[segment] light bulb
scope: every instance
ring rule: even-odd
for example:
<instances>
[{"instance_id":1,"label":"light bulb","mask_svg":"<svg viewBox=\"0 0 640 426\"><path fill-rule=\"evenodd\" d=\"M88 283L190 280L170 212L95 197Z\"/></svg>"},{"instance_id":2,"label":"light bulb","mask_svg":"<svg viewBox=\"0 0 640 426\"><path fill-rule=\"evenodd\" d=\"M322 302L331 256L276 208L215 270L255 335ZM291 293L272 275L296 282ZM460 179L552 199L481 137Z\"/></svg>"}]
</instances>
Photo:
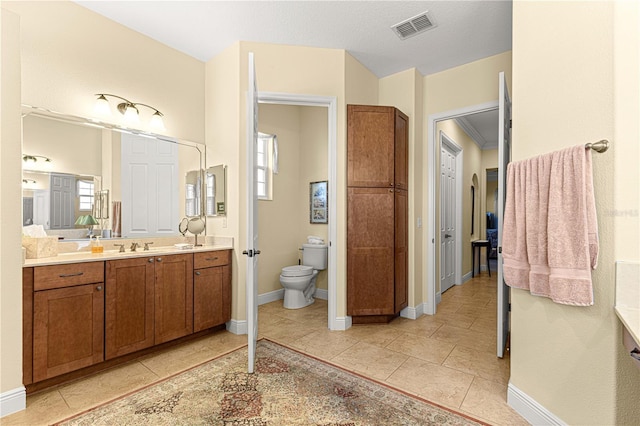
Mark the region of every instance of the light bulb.
<instances>
[{"instance_id":1,"label":"light bulb","mask_svg":"<svg viewBox=\"0 0 640 426\"><path fill-rule=\"evenodd\" d=\"M130 123L138 123L139 121L138 110L132 105L127 105L124 114L125 121L129 122Z\"/></svg>"},{"instance_id":2,"label":"light bulb","mask_svg":"<svg viewBox=\"0 0 640 426\"><path fill-rule=\"evenodd\" d=\"M111 110L110 105L108 101L104 95L100 95L96 101L95 105L94 106L94 113L99 116L110 116L111 114Z\"/></svg>"},{"instance_id":3,"label":"light bulb","mask_svg":"<svg viewBox=\"0 0 640 426\"><path fill-rule=\"evenodd\" d=\"M150 123L150 127L155 130L165 131L166 129L164 125L161 113L157 111L156 111L151 118Z\"/></svg>"}]
</instances>

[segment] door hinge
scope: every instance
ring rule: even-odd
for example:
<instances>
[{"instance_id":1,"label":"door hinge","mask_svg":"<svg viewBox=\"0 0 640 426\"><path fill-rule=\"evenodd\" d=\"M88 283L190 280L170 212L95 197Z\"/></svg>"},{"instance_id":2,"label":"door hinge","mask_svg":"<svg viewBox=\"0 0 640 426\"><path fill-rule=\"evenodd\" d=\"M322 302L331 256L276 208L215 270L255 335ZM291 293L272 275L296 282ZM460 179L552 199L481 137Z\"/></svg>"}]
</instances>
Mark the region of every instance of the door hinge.
<instances>
[{"instance_id":1,"label":"door hinge","mask_svg":"<svg viewBox=\"0 0 640 426\"><path fill-rule=\"evenodd\" d=\"M508 306L508 312L511 312L511 303L509 303Z\"/></svg>"},{"instance_id":2,"label":"door hinge","mask_svg":"<svg viewBox=\"0 0 640 426\"><path fill-rule=\"evenodd\" d=\"M509 122L509 127L511 130L512 126L512 119L510 119Z\"/></svg>"},{"instance_id":3,"label":"door hinge","mask_svg":"<svg viewBox=\"0 0 640 426\"><path fill-rule=\"evenodd\" d=\"M498 253L502 254L502 247L500 247L502 246L498 247Z\"/></svg>"}]
</instances>

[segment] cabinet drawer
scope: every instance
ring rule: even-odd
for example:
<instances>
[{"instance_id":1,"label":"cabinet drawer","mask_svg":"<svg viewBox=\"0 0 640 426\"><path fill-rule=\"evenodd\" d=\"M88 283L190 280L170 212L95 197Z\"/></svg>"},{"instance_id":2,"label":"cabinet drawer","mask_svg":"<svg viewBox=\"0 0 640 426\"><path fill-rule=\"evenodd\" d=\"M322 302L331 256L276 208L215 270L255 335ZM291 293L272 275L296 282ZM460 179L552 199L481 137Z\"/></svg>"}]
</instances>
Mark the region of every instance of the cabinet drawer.
<instances>
[{"instance_id":1,"label":"cabinet drawer","mask_svg":"<svg viewBox=\"0 0 640 426\"><path fill-rule=\"evenodd\" d=\"M60 288L93 283L104 282L104 262L87 262L83 263L63 264L59 265L41 266L34 268L34 291Z\"/></svg>"},{"instance_id":2,"label":"cabinet drawer","mask_svg":"<svg viewBox=\"0 0 640 426\"><path fill-rule=\"evenodd\" d=\"M194 253L194 269L197 269L211 267L226 265L230 263L230 250L221 250L217 251L202 252Z\"/></svg>"}]
</instances>

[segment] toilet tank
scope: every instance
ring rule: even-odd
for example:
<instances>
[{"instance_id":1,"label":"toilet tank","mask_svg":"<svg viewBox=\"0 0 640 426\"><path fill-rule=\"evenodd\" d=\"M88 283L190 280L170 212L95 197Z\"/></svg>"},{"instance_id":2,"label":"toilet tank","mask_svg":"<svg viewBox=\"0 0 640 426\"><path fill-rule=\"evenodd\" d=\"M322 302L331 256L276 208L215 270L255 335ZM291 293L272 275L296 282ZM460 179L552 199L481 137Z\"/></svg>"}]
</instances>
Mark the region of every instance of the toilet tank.
<instances>
[{"instance_id":1,"label":"toilet tank","mask_svg":"<svg viewBox=\"0 0 640 426\"><path fill-rule=\"evenodd\" d=\"M313 244L303 244L303 265L310 266L317 270L323 270L327 269L328 255L328 250L327 245Z\"/></svg>"}]
</instances>

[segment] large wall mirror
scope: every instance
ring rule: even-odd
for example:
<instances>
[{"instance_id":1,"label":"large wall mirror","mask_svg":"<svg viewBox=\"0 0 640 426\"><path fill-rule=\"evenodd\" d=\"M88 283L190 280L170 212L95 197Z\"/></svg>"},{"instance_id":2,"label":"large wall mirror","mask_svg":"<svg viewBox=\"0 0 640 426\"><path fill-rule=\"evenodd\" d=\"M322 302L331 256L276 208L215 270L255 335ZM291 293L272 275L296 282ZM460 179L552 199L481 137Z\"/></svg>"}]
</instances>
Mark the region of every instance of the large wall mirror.
<instances>
[{"instance_id":1,"label":"large wall mirror","mask_svg":"<svg viewBox=\"0 0 640 426\"><path fill-rule=\"evenodd\" d=\"M206 147L197 143L128 130L82 118L60 114L25 106L23 110L23 226L34 224L42 225L48 234L70 239L86 238L89 231L109 237L128 237L179 236L178 225L183 217L204 216L205 185L193 185L193 170L205 171ZM190 196L197 200L193 210L189 210L189 204L184 202ZM86 226L87 221L79 218L91 215L97 224ZM200 177L205 173L197 172Z\"/></svg>"}]
</instances>

